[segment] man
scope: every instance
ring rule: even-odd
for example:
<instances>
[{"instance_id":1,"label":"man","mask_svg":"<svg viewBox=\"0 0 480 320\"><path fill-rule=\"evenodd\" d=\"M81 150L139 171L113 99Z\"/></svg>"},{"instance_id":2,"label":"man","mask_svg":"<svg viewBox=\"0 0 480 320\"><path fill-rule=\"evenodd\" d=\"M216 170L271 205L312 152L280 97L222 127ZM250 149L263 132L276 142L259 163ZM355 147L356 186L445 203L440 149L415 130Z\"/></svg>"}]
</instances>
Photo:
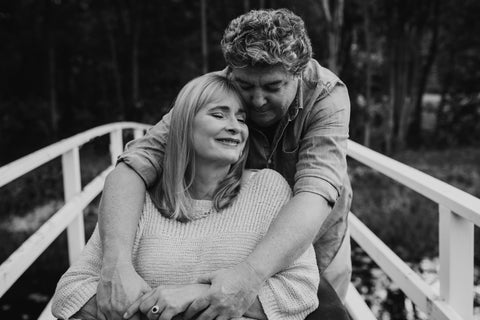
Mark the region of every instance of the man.
<instances>
[{"instance_id":1,"label":"man","mask_svg":"<svg viewBox=\"0 0 480 320\"><path fill-rule=\"evenodd\" d=\"M186 318L199 314L198 319L225 319L242 316L255 298L262 283L289 264L304 251L309 244L315 242L319 270L341 297L345 296L351 273L349 236L346 221L352 195L346 171L346 152L350 111L350 104L346 87L335 75L312 59L311 45L302 19L286 9L252 11L233 20L227 28L221 43L224 56L228 66L222 73L233 79L239 88L249 110L250 144L248 168L273 168L282 174L293 188L294 196L283 208L263 240L246 260L232 268L220 270L199 280L212 284L209 294L193 302L185 314ZM130 143L114 171L107 178L103 195L99 222L104 254L102 273L97 294L100 318L114 319L148 287L134 270L131 261L131 250L136 228L143 204L146 187L152 187L160 175L164 149L170 118L168 114L143 137Z\"/></svg>"}]
</instances>

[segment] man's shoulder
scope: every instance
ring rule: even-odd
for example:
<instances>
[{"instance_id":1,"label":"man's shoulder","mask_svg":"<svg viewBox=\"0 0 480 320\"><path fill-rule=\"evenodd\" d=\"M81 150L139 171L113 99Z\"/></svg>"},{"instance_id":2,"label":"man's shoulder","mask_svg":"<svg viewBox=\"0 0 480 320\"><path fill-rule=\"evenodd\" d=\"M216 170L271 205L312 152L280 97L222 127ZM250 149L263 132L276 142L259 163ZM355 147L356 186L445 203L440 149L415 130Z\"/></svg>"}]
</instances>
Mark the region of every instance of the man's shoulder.
<instances>
[{"instance_id":1,"label":"man's shoulder","mask_svg":"<svg viewBox=\"0 0 480 320\"><path fill-rule=\"evenodd\" d=\"M319 84L328 85L326 84L334 85L338 83L343 83L338 76L330 70L320 65L315 59L311 59L308 63L305 69L302 74L302 80L307 84L311 86L315 86Z\"/></svg>"},{"instance_id":2,"label":"man's shoulder","mask_svg":"<svg viewBox=\"0 0 480 320\"><path fill-rule=\"evenodd\" d=\"M348 93L345 85L340 79L340 78L327 68L323 67L315 60L311 59L306 69L304 70L302 79L303 85L302 92L303 90L303 108L308 109L318 107L324 107L323 101L328 97L330 97L334 100L341 100L339 104L343 105L348 102Z\"/></svg>"}]
</instances>

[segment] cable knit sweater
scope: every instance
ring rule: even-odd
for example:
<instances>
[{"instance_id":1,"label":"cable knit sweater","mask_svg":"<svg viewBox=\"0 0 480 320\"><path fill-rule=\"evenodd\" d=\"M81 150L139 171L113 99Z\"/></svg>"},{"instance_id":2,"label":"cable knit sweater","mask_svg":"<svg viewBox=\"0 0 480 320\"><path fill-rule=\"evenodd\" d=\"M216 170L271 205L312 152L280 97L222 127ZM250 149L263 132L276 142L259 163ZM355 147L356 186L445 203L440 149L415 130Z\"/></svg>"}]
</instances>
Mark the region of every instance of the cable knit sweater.
<instances>
[{"instance_id":1,"label":"cable knit sweater","mask_svg":"<svg viewBox=\"0 0 480 320\"><path fill-rule=\"evenodd\" d=\"M161 285L188 284L194 283L198 277L219 269L233 266L241 262L251 253L268 229L279 210L291 198L291 190L282 176L273 170L265 169L256 173L242 185L240 193L231 206L220 212L211 212L212 201L194 200L194 220L185 223L162 216L156 208L147 194L142 215L140 219L133 248L133 261L135 268L142 278L153 288ZM319 276L313 248L309 247L291 266L267 280L260 289L259 298L265 313L269 319L303 319L318 306L317 291ZM53 298L52 311L55 317L65 319L72 317L96 292L101 266L102 252L99 234L97 227L78 260L74 263L60 279Z\"/></svg>"}]
</instances>

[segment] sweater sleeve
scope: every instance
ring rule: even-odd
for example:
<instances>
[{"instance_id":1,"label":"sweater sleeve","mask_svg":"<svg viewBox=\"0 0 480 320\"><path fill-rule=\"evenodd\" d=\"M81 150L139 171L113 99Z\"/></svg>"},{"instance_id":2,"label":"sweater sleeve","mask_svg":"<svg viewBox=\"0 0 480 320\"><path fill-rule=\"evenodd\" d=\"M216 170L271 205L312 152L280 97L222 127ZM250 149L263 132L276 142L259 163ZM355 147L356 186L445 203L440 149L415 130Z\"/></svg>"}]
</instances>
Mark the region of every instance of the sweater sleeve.
<instances>
[{"instance_id":1,"label":"sweater sleeve","mask_svg":"<svg viewBox=\"0 0 480 320\"><path fill-rule=\"evenodd\" d=\"M305 253L296 260L291 266L267 280L259 292L259 299L266 315L268 319L291 320L300 320L304 318L318 307L318 302L317 293L319 282L319 274L315 258L315 254L312 246L310 246Z\"/></svg>"},{"instance_id":2,"label":"sweater sleeve","mask_svg":"<svg viewBox=\"0 0 480 320\"><path fill-rule=\"evenodd\" d=\"M96 294L101 267L102 255L99 231L97 225L92 235L78 259L67 271L61 278L58 283L52 301L52 312L55 317L59 319L67 319L71 317L83 307L92 296Z\"/></svg>"},{"instance_id":3,"label":"sweater sleeve","mask_svg":"<svg viewBox=\"0 0 480 320\"><path fill-rule=\"evenodd\" d=\"M320 279L313 246L310 246L293 264L284 270L278 273L266 281L260 290L259 295L259 299L266 315L268 319L281 320L298 320L303 319L318 307L318 301L317 292ZM291 197L291 191L285 179L279 173L265 168L263 171L265 179L260 179L258 187L264 190L265 194L256 189L256 193L261 195L269 203L275 202L276 204L269 209L273 212L264 212L265 215L270 216L275 219L282 206L289 201Z\"/></svg>"}]
</instances>

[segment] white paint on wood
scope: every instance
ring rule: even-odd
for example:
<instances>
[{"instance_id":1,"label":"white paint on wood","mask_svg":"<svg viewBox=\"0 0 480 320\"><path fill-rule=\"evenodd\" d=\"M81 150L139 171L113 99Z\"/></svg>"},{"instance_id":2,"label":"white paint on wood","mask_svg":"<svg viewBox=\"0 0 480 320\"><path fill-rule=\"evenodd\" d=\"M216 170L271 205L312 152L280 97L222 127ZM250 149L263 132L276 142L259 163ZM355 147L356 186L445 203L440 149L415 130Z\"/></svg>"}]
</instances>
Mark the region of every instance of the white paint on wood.
<instances>
[{"instance_id":1,"label":"white paint on wood","mask_svg":"<svg viewBox=\"0 0 480 320\"><path fill-rule=\"evenodd\" d=\"M348 140L348 155L353 158L399 182L432 200L446 207L465 218L480 226L480 199L473 196L444 182L430 176L418 170L408 166L365 147L355 142Z\"/></svg>"},{"instance_id":2,"label":"white paint on wood","mask_svg":"<svg viewBox=\"0 0 480 320\"><path fill-rule=\"evenodd\" d=\"M443 320L462 319L450 306L440 299L426 283L402 260L389 248L353 214L349 213L349 225L352 239L358 243L362 248L378 265L402 290L418 307L422 311L434 319Z\"/></svg>"},{"instance_id":3,"label":"white paint on wood","mask_svg":"<svg viewBox=\"0 0 480 320\"><path fill-rule=\"evenodd\" d=\"M49 301L49 302L42 312L38 318L38 320L56 320L56 319L53 315L51 311L52 300Z\"/></svg>"},{"instance_id":4,"label":"white paint on wood","mask_svg":"<svg viewBox=\"0 0 480 320\"><path fill-rule=\"evenodd\" d=\"M466 320L473 320L474 270L474 227L472 223L452 212L447 208L439 205L439 233L440 237L439 241L440 261L440 293L442 298L448 303Z\"/></svg>"},{"instance_id":5,"label":"white paint on wood","mask_svg":"<svg viewBox=\"0 0 480 320\"><path fill-rule=\"evenodd\" d=\"M66 204L71 199L81 192L81 176L80 167L79 148L75 146L72 150L68 151L62 155L62 169L63 175L64 197ZM72 264L80 254L84 247L85 243L83 212L80 207L78 211L73 213L75 216L74 220L70 223L67 229L68 247L68 251L70 264Z\"/></svg>"},{"instance_id":6,"label":"white paint on wood","mask_svg":"<svg viewBox=\"0 0 480 320\"><path fill-rule=\"evenodd\" d=\"M106 176L114 167L110 167L103 172L88 184L81 193L75 196L51 217L48 221L44 223L40 229L31 236L13 253L9 257L9 258L0 265L0 298L37 258L58 236L70 223L78 214L79 209L83 209L101 192Z\"/></svg>"},{"instance_id":7,"label":"white paint on wood","mask_svg":"<svg viewBox=\"0 0 480 320\"><path fill-rule=\"evenodd\" d=\"M110 133L110 148L111 162L114 166L115 165L118 157L122 152L123 151L123 147L122 130L118 129L120 130L115 130Z\"/></svg>"},{"instance_id":8,"label":"white paint on wood","mask_svg":"<svg viewBox=\"0 0 480 320\"><path fill-rule=\"evenodd\" d=\"M137 139L143 136L144 134L144 129L134 129L134 139Z\"/></svg>"},{"instance_id":9,"label":"white paint on wood","mask_svg":"<svg viewBox=\"0 0 480 320\"><path fill-rule=\"evenodd\" d=\"M345 306L352 320L377 320L377 319L372 312L362 297L358 292L354 286L350 283L348 288L346 297L345 302Z\"/></svg>"},{"instance_id":10,"label":"white paint on wood","mask_svg":"<svg viewBox=\"0 0 480 320\"><path fill-rule=\"evenodd\" d=\"M100 126L78 134L74 136L60 141L47 147L41 149L6 165L0 167L0 187L8 183L30 171L57 157L58 157L67 151L75 147L79 147L85 143L97 137L103 136L113 130L137 128L149 129L152 126L133 122L119 122Z\"/></svg>"}]
</instances>

